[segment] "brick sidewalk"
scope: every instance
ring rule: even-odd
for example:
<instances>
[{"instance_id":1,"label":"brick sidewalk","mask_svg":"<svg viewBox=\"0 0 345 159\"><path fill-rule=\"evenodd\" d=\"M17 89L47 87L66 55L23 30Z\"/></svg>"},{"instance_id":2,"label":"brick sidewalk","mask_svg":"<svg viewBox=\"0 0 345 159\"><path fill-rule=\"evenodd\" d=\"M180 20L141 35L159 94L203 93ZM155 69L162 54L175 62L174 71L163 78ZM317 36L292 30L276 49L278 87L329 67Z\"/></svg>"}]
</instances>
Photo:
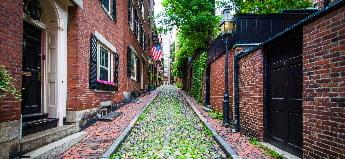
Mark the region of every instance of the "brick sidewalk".
<instances>
[{"instance_id":1,"label":"brick sidewalk","mask_svg":"<svg viewBox=\"0 0 345 159\"><path fill-rule=\"evenodd\" d=\"M140 98L142 100L139 104L131 103L126 105L117 110L118 112L122 112L123 114L111 122L105 122L99 121L93 125L84 130L88 135L79 143L75 145L61 155L61 158L99 158L116 139L129 124L132 119L137 115L156 93L155 91L150 94Z\"/></svg>"},{"instance_id":2,"label":"brick sidewalk","mask_svg":"<svg viewBox=\"0 0 345 159\"><path fill-rule=\"evenodd\" d=\"M191 102L192 106L196 108L208 122L226 142L233 147L240 157L246 159L270 159L270 157L265 155L263 151L260 149L249 143L249 138L239 133L233 133L231 132L231 128L226 128L222 126L222 121L220 120L211 118L208 114L208 113L203 110L201 105L195 101L195 99L186 94L183 90L181 93L184 93Z\"/></svg>"}]
</instances>

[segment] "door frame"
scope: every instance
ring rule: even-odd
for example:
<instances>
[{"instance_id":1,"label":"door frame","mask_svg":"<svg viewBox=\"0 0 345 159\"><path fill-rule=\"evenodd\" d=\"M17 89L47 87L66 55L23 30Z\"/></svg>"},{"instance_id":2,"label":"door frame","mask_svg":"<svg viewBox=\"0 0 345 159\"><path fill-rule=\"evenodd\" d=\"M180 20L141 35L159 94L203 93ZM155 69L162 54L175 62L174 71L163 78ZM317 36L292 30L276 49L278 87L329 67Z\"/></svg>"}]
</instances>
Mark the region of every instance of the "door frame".
<instances>
[{"instance_id":1,"label":"door frame","mask_svg":"<svg viewBox=\"0 0 345 159\"><path fill-rule=\"evenodd\" d=\"M67 108L66 103L67 105L67 33L68 11L68 4L58 2L54 0L41 0L41 6L43 13L44 15L46 10L48 12L45 14L53 14L56 24L52 25L47 24L43 19L39 20L34 20L30 17L24 14L23 21L27 22L42 30L41 41L41 104L41 113L49 113L49 118L58 118L58 126L63 126L63 120L66 116ZM48 98L47 89L48 85L47 76L47 66L50 65L47 60L49 47L48 44L48 33L49 29L53 30L56 34L56 57L55 61L56 65L56 89L55 93L56 105L56 111L55 115L51 115L55 113L50 113L48 109Z\"/></svg>"},{"instance_id":2,"label":"door frame","mask_svg":"<svg viewBox=\"0 0 345 159\"><path fill-rule=\"evenodd\" d=\"M43 23L39 21L35 20L34 20L30 17L28 15L24 14L24 16L23 21L27 23L32 25L34 27L41 30L41 35L40 39L41 46L40 50L42 51L40 52L41 56L40 62L41 63L40 80L41 89L40 94L41 94L40 103L40 113L45 112L44 98L43 94L44 96L44 71L45 67L44 64L44 60L42 59L42 55L46 54L45 53L45 45L44 41L45 33L45 29L48 27ZM21 68L23 69L23 65ZM23 33L24 35L24 32Z\"/></svg>"},{"instance_id":3,"label":"door frame","mask_svg":"<svg viewBox=\"0 0 345 159\"><path fill-rule=\"evenodd\" d=\"M269 128L270 120L269 122L270 114L269 116L270 106L270 100L269 98L271 97L270 90L270 75L271 77L269 69L270 67L268 56L270 48L268 46L271 44L266 44L266 45L262 47L263 57L264 73L263 84L264 82L263 95L263 121L264 127L263 140L266 142L270 143L271 140L269 132ZM288 41L289 41L289 39L299 38L303 37L303 35L302 28L298 27L288 35L283 36L283 37L275 40L279 42L271 42L276 44L272 44L275 45L282 45L283 42ZM301 157L302 154L295 154L296 152L289 147L285 147L284 151L288 151L289 153L293 153L298 156ZM302 118L302 141L303 139L303 110L301 114ZM303 141L302 144L301 150L303 151ZM303 60L302 62L302 72L303 70ZM301 54L303 54L303 52L301 49ZM302 92L303 94L303 89ZM302 98L303 100L303 95ZM301 107L303 106L302 104Z\"/></svg>"}]
</instances>

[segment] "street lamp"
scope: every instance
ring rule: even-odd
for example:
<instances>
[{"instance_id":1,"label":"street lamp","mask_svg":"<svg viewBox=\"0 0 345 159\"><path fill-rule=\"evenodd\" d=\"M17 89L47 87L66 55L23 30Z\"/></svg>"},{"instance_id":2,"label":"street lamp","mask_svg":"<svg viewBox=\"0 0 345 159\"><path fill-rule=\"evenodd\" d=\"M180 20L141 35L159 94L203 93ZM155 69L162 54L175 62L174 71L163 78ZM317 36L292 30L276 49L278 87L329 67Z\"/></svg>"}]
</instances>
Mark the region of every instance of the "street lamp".
<instances>
[{"instance_id":1,"label":"street lamp","mask_svg":"<svg viewBox=\"0 0 345 159\"><path fill-rule=\"evenodd\" d=\"M226 53L225 64L225 80L224 78L225 83L224 92L223 111L223 126L225 127L229 127L229 84L228 86L229 80L229 68L228 70L229 64L229 48L228 50L229 41L228 36L234 33L235 25L234 18L233 20L233 15L231 14L232 8L231 6L225 6L223 12L223 19L220 26L221 27L221 31L225 42L225 49Z\"/></svg>"}]
</instances>

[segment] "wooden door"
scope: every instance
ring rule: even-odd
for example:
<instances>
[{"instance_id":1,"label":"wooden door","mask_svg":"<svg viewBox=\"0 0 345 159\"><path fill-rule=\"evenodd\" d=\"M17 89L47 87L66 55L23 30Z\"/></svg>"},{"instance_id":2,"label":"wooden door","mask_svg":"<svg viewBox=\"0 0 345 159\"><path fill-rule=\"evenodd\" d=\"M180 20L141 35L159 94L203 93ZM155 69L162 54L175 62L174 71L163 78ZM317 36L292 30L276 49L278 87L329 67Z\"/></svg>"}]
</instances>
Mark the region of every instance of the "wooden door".
<instances>
[{"instance_id":1,"label":"wooden door","mask_svg":"<svg viewBox=\"0 0 345 159\"><path fill-rule=\"evenodd\" d=\"M39 113L41 112L41 35L42 31L41 30L26 22L24 22L23 41L22 69L23 73L22 80L22 114L25 115Z\"/></svg>"},{"instance_id":2,"label":"wooden door","mask_svg":"<svg viewBox=\"0 0 345 159\"><path fill-rule=\"evenodd\" d=\"M302 83L303 81L301 47L296 46L299 44L288 45L280 45L280 47L270 50L268 56L269 81L268 100L268 136L269 142L281 148L299 156L301 155L302 149L302 93L303 87Z\"/></svg>"}]
</instances>

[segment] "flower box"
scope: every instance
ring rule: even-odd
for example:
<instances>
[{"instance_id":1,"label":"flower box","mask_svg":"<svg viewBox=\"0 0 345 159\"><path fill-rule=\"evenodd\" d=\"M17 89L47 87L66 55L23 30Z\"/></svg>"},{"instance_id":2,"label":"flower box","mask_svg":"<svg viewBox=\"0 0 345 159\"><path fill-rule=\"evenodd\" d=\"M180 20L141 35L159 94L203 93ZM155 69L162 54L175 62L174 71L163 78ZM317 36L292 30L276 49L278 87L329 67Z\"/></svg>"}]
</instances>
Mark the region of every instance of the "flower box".
<instances>
[{"instance_id":1,"label":"flower box","mask_svg":"<svg viewBox=\"0 0 345 159\"><path fill-rule=\"evenodd\" d=\"M95 87L99 90L110 91L114 91L116 90L116 86L115 86L114 82L105 81L101 80L97 80L96 83L97 87Z\"/></svg>"}]
</instances>

